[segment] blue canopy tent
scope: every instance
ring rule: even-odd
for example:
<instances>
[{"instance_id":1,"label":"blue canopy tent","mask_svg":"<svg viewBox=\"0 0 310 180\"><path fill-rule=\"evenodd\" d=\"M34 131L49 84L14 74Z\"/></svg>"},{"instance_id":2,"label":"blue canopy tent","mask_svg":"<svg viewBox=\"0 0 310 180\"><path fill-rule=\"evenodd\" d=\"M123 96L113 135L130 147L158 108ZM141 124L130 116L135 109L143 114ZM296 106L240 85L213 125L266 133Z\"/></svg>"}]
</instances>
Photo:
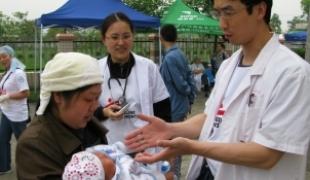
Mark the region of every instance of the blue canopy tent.
<instances>
[{"instance_id":1,"label":"blue canopy tent","mask_svg":"<svg viewBox=\"0 0 310 180\"><path fill-rule=\"evenodd\" d=\"M120 11L124 13L132 20L135 27L160 27L160 19L156 17L150 16L137 11L124 4L123 4L121 0L94 0L90 1L86 0L70 0L61 7L53 12L47 14L43 14L37 21L37 26L50 27L80 27L84 28L91 27L97 27L101 24L103 19L108 15L114 12Z\"/></svg>"},{"instance_id":2,"label":"blue canopy tent","mask_svg":"<svg viewBox=\"0 0 310 180\"><path fill-rule=\"evenodd\" d=\"M295 32L291 32L284 34L285 40L285 41L290 42L306 42L307 36L307 32L305 31L293 31Z\"/></svg>"},{"instance_id":3,"label":"blue canopy tent","mask_svg":"<svg viewBox=\"0 0 310 180\"><path fill-rule=\"evenodd\" d=\"M40 29L40 50L39 54L40 58L40 74L42 71L42 43L43 39L42 36L44 27L59 27L80 28L99 27L105 17L115 12L122 12L128 16L132 21L135 28L158 28L160 25L160 19L157 17L150 16L142 13L133 9L126 5L120 0L69 0L62 6L53 12L47 14L43 14L40 18L36 20L36 24ZM37 43L35 43L35 54L37 54L36 50L37 48ZM37 59L35 55L35 67L36 65ZM37 42L37 39L34 40ZM35 82L36 85L36 79Z\"/></svg>"}]
</instances>

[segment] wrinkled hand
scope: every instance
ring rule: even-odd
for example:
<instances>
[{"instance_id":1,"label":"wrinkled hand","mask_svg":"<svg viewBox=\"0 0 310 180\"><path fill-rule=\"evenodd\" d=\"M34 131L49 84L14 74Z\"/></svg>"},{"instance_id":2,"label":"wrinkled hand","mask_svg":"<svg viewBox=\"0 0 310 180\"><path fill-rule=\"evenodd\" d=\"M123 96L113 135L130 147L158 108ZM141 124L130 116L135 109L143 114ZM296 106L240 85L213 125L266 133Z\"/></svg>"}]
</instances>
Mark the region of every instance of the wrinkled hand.
<instances>
[{"instance_id":1,"label":"wrinkled hand","mask_svg":"<svg viewBox=\"0 0 310 180\"><path fill-rule=\"evenodd\" d=\"M173 136L170 133L169 127L169 123L167 123L161 119L154 116L149 116L141 114L140 113L137 117L142 120L148 122L148 124L131 132L125 137L125 141L124 142L127 147L133 151L136 152L142 151L146 149L146 148L153 147L157 146L157 141L160 140L164 140L169 139Z\"/></svg>"},{"instance_id":2,"label":"wrinkled hand","mask_svg":"<svg viewBox=\"0 0 310 180\"><path fill-rule=\"evenodd\" d=\"M6 95L1 95L0 98L0 103L9 99L9 94L4 94Z\"/></svg>"},{"instance_id":3,"label":"wrinkled hand","mask_svg":"<svg viewBox=\"0 0 310 180\"><path fill-rule=\"evenodd\" d=\"M146 163L152 163L163 160L167 160L173 158L177 157L176 156L188 154L192 154L191 148L194 142L196 141L185 138L180 137L170 140L160 140L157 145L164 148L164 149L157 153L153 154L147 153L148 152L139 153L135 156L135 160L139 162Z\"/></svg>"},{"instance_id":4,"label":"wrinkled hand","mask_svg":"<svg viewBox=\"0 0 310 180\"><path fill-rule=\"evenodd\" d=\"M122 107L116 104L112 104L114 105L111 105L107 107L103 108L104 116L105 116L113 120L118 120L122 119L124 114L123 112L119 112L119 111L121 108Z\"/></svg>"}]
</instances>

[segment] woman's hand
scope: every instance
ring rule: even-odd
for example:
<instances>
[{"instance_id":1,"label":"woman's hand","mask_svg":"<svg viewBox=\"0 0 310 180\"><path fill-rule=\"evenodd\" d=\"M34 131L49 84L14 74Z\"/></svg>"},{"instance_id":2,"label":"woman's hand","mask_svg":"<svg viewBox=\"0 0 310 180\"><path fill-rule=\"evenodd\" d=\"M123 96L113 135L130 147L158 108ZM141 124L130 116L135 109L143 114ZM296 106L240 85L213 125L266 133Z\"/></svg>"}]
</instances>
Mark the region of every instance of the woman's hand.
<instances>
[{"instance_id":1,"label":"woman's hand","mask_svg":"<svg viewBox=\"0 0 310 180\"><path fill-rule=\"evenodd\" d=\"M168 122L167 124L164 120L163 120L154 116L149 116L141 114L140 113L137 117L142 120L148 122L148 124L131 132L125 137L125 141L124 142L127 147L131 150L135 152L143 151L145 149L151 147L157 146L157 141L160 140L164 140L172 138L171 129Z\"/></svg>"},{"instance_id":2,"label":"woman's hand","mask_svg":"<svg viewBox=\"0 0 310 180\"><path fill-rule=\"evenodd\" d=\"M104 107L103 110L104 116L109 118L113 120L119 120L123 118L124 112L121 112L119 111L121 108L122 107L116 104L113 104L107 107Z\"/></svg>"}]
</instances>

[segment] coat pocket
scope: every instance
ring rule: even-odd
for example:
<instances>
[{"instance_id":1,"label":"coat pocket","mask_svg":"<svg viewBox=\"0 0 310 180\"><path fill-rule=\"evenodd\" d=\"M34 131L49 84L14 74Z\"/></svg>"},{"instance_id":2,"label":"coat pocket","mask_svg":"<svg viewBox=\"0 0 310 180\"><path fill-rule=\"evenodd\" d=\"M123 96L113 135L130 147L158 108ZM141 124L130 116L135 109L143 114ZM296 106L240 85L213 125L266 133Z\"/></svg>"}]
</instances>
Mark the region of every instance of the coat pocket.
<instances>
[{"instance_id":1,"label":"coat pocket","mask_svg":"<svg viewBox=\"0 0 310 180\"><path fill-rule=\"evenodd\" d=\"M263 95L257 92L253 92L249 97L247 106L245 107L243 117L242 116L241 130L239 134L239 141L242 142L248 142L252 140L254 134L259 128L261 122L261 118L262 114L261 115L262 107Z\"/></svg>"}]
</instances>

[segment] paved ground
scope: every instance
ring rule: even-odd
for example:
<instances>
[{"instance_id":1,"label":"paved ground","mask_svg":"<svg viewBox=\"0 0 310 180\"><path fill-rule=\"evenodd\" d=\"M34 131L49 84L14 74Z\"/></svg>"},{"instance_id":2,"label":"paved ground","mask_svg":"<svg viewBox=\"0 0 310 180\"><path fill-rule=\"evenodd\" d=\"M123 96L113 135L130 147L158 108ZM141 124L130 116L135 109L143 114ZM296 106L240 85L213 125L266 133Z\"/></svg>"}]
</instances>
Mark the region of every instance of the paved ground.
<instances>
[{"instance_id":1,"label":"paved ground","mask_svg":"<svg viewBox=\"0 0 310 180\"><path fill-rule=\"evenodd\" d=\"M192 108L192 114L190 115L194 115L203 111L204 105L206 99L202 93L200 94L199 94ZM16 142L13 136L12 141L12 165L13 171L12 173L0 176L0 180L16 180L15 166L14 159L14 155ZM182 176L182 180L184 180L187 171L191 156L183 156L182 171L181 170ZM307 176L306 180L310 180L310 161L309 159L308 166ZM34 110L34 104L30 106L32 114L33 114Z\"/></svg>"}]
</instances>

